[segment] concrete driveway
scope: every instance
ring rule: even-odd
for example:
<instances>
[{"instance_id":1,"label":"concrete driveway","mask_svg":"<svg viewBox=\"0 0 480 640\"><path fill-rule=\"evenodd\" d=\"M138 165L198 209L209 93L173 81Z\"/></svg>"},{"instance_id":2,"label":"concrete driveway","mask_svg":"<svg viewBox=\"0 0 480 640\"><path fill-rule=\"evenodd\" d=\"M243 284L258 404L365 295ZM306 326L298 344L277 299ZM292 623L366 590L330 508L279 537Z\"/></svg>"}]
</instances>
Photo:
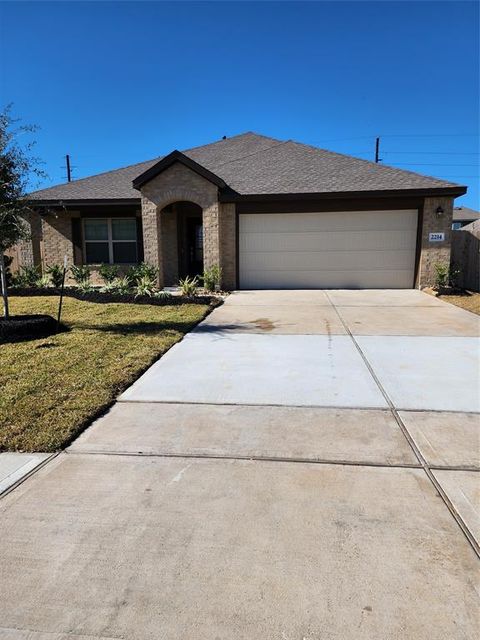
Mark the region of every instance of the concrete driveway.
<instances>
[{"instance_id":1,"label":"concrete driveway","mask_svg":"<svg viewBox=\"0 0 480 640\"><path fill-rule=\"evenodd\" d=\"M265 291L235 293L123 394L118 403L70 447L0 501L0 638L43 640L78 638L318 640L373 639L468 639L478 637L479 441L478 317L414 290L410 291Z\"/></svg>"}]
</instances>

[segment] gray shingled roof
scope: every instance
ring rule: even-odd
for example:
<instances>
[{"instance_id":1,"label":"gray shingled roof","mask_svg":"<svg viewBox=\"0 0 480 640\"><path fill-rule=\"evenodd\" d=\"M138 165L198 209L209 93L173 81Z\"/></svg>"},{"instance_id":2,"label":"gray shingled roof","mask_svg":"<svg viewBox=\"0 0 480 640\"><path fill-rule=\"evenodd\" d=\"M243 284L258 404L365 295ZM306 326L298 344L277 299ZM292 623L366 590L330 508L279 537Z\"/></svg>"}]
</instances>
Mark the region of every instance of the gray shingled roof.
<instances>
[{"instance_id":1,"label":"gray shingled roof","mask_svg":"<svg viewBox=\"0 0 480 640\"><path fill-rule=\"evenodd\" d=\"M265 194L321 193L449 188L460 187L454 183L332 152L290 140L282 141L249 132L210 144L183 151L184 154L225 181L230 188L242 195ZM123 199L140 198L139 192L132 187L132 180L159 161L161 157L151 160L31 193L31 199L42 200Z\"/></svg>"},{"instance_id":2,"label":"gray shingled roof","mask_svg":"<svg viewBox=\"0 0 480 640\"><path fill-rule=\"evenodd\" d=\"M453 212L453 221L464 221L468 220L471 221L475 220L480 219L480 212L474 210L470 208L462 206L457 206L459 207L454 207Z\"/></svg>"}]
</instances>

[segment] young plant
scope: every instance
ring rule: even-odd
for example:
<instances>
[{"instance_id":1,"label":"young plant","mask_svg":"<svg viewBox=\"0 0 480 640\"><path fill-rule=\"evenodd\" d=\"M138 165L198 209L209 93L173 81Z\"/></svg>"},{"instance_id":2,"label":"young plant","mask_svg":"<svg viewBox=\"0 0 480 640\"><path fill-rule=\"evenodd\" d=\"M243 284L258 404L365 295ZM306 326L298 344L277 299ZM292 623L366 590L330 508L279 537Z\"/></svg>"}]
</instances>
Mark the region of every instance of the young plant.
<instances>
[{"instance_id":1,"label":"young plant","mask_svg":"<svg viewBox=\"0 0 480 640\"><path fill-rule=\"evenodd\" d=\"M32 176L45 177L45 173L39 168L39 160L31 155L34 142L26 140L25 136L35 132L35 127L24 125L18 126L18 120L12 116L10 108L7 106L0 114L0 290L3 301L3 314L5 319L9 319L9 305L7 285L7 271L5 261L5 252L19 242L30 238L30 226L27 221L30 215L30 203L27 197L27 188L31 181Z\"/></svg>"},{"instance_id":2,"label":"young plant","mask_svg":"<svg viewBox=\"0 0 480 640\"><path fill-rule=\"evenodd\" d=\"M49 276L45 274L38 279L36 285L40 288L46 288L50 286L51 282Z\"/></svg>"},{"instance_id":3,"label":"young plant","mask_svg":"<svg viewBox=\"0 0 480 640\"><path fill-rule=\"evenodd\" d=\"M21 268L21 278L22 286L27 287L37 287L41 278L41 274L39 268L36 266L25 266Z\"/></svg>"},{"instance_id":4,"label":"young plant","mask_svg":"<svg viewBox=\"0 0 480 640\"><path fill-rule=\"evenodd\" d=\"M171 293L167 291L156 291L153 296L154 298L162 300L167 300L173 297Z\"/></svg>"},{"instance_id":5,"label":"young plant","mask_svg":"<svg viewBox=\"0 0 480 640\"><path fill-rule=\"evenodd\" d=\"M449 283L450 275L450 271L448 263L444 262L438 262L434 264L435 274L435 289L441 289L447 287Z\"/></svg>"},{"instance_id":6,"label":"young plant","mask_svg":"<svg viewBox=\"0 0 480 640\"><path fill-rule=\"evenodd\" d=\"M222 273L220 265L213 265L209 268L205 269L202 277L204 285L206 291L212 292L220 288L221 277Z\"/></svg>"},{"instance_id":7,"label":"young plant","mask_svg":"<svg viewBox=\"0 0 480 640\"><path fill-rule=\"evenodd\" d=\"M119 272L119 267L116 265L102 264L99 269L99 274L105 283L106 285L110 285L118 278Z\"/></svg>"},{"instance_id":8,"label":"young plant","mask_svg":"<svg viewBox=\"0 0 480 640\"><path fill-rule=\"evenodd\" d=\"M146 296L151 297L155 294L156 290L156 278L152 278L147 275L143 275L138 278L134 287L135 293L135 297Z\"/></svg>"},{"instance_id":9,"label":"young plant","mask_svg":"<svg viewBox=\"0 0 480 640\"><path fill-rule=\"evenodd\" d=\"M89 280L83 280L79 282L78 281L77 286L79 291L83 293L87 293L93 290L93 287Z\"/></svg>"},{"instance_id":10,"label":"young plant","mask_svg":"<svg viewBox=\"0 0 480 640\"><path fill-rule=\"evenodd\" d=\"M63 267L58 264L53 264L46 267L46 273L49 277L50 281L53 286L57 288L61 287L63 278Z\"/></svg>"},{"instance_id":11,"label":"young plant","mask_svg":"<svg viewBox=\"0 0 480 640\"><path fill-rule=\"evenodd\" d=\"M194 297L197 293L198 288L199 284L198 276L193 277L187 276L179 281L179 286L183 295L189 297Z\"/></svg>"},{"instance_id":12,"label":"young plant","mask_svg":"<svg viewBox=\"0 0 480 640\"><path fill-rule=\"evenodd\" d=\"M146 277L156 281L158 276L158 268L153 265L147 263L143 262L133 266L129 269L127 273L127 277L130 281L132 285L135 285L141 278Z\"/></svg>"},{"instance_id":13,"label":"young plant","mask_svg":"<svg viewBox=\"0 0 480 640\"><path fill-rule=\"evenodd\" d=\"M128 277L124 276L123 278L116 279L112 284L111 292L123 295L128 295L131 291L131 283Z\"/></svg>"},{"instance_id":14,"label":"young plant","mask_svg":"<svg viewBox=\"0 0 480 640\"><path fill-rule=\"evenodd\" d=\"M84 287L90 283L91 272L89 267L86 265L72 265L70 268L71 273L73 278L79 287L81 286Z\"/></svg>"}]
</instances>

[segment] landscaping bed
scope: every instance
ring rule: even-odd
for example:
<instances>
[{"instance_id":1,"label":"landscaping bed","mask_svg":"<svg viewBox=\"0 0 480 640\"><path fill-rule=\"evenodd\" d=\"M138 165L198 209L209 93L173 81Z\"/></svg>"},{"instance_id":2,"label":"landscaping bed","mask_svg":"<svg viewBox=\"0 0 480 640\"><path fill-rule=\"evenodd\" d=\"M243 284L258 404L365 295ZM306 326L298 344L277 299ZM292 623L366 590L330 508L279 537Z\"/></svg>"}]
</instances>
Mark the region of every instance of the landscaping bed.
<instances>
[{"instance_id":1,"label":"landscaping bed","mask_svg":"<svg viewBox=\"0 0 480 640\"><path fill-rule=\"evenodd\" d=\"M461 290L454 290L450 291L443 289L438 291L432 288L424 288L425 292L438 298L443 301L447 302L476 314L480 316L480 293Z\"/></svg>"},{"instance_id":2,"label":"landscaping bed","mask_svg":"<svg viewBox=\"0 0 480 640\"><path fill-rule=\"evenodd\" d=\"M193 296L175 295L168 294L151 296L145 295L138 295L131 293L124 293L108 292L93 288L87 291L83 291L78 287L74 286L64 287L64 295L88 302L103 303L120 303L143 304L162 306L170 306L188 304L195 304L215 306L222 303L222 299L220 296L211 294L198 294ZM24 287L9 289L9 297L19 297L60 296L61 289L54 287Z\"/></svg>"},{"instance_id":3,"label":"landscaping bed","mask_svg":"<svg viewBox=\"0 0 480 640\"><path fill-rule=\"evenodd\" d=\"M49 315L41 314L30 315L10 316L8 319L0 318L0 343L10 341L34 337L46 337L56 332L58 327L56 319Z\"/></svg>"},{"instance_id":4,"label":"landscaping bed","mask_svg":"<svg viewBox=\"0 0 480 640\"><path fill-rule=\"evenodd\" d=\"M55 451L67 445L96 417L106 410L121 392L137 379L149 366L207 315L214 305L222 302L216 299L206 303L169 298L167 304L154 301L138 303L105 301L102 293L102 304L70 296L64 298L62 320L69 330L44 338L1 344L0 352L0 451ZM56 316L59 299L50 294L28 296L24 293L10 297L11 315L36 314Z\"/></svg>"}]
</instances>

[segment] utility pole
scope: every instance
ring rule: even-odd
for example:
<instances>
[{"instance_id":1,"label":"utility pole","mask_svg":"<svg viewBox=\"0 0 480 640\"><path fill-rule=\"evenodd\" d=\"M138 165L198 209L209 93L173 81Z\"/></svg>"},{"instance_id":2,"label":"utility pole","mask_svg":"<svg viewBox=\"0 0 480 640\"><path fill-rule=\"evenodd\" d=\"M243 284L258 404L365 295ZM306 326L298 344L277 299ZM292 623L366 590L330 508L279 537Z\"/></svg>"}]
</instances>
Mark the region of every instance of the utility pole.
<instances>
[{"instance_id":1,"label":"utility pole","mask_svg":"<svg viewBox=\"0 0 480 640\"><path fill-rule=\"evenodd\" d=\"M64 157L66 157L66 161L67 177L68 182L71 182L71 170L70 161L70 157L68 154Z\"/></svg>"},{"instance_id":2,"label":"utility pole","mask_svg":"<svg viewBox=\"0 0 480 640\"><path fill-rule=\"evenodd\" d=\"M375 163L377 163L381 161L381 160L379 157L380 138L381 137L376 137L375 154Z\"/></svg>"}]
</instances>

